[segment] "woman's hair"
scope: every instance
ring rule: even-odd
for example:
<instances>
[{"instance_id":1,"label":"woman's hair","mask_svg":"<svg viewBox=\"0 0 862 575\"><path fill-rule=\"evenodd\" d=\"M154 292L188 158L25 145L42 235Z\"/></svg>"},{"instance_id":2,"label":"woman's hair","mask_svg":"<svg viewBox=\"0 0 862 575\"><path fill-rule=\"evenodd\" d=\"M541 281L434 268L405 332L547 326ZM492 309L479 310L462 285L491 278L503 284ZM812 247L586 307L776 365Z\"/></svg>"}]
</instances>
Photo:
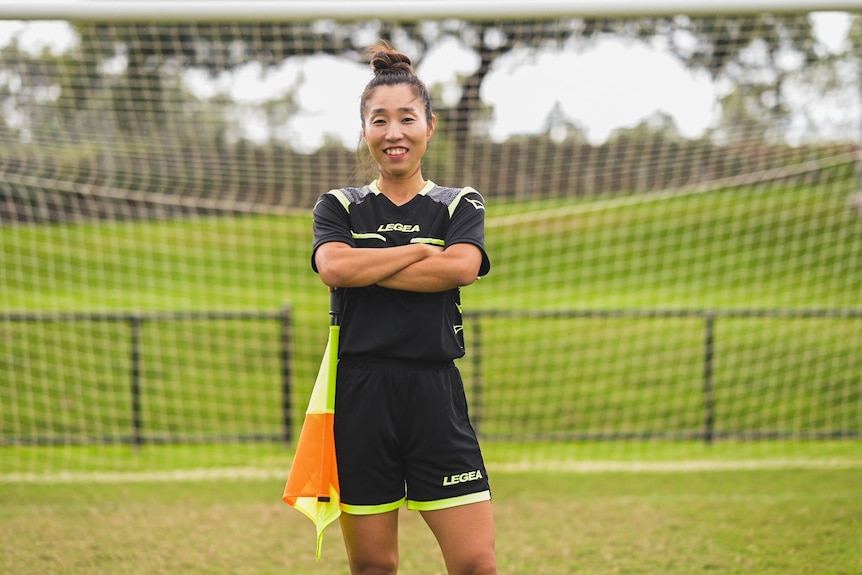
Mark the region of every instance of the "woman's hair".
<instances>
[{"instance_id":1,"label":"woman's hair","mask_svg":"<svg viewBox=\"0 0 862 575\"><path fill-rule=\"evenodd\" d=\"M417 98L421 99L425 107L427 122L431 123L433 114L430 96L427 87L417 76L409 57L395 50L384 41L367 49L366 53L370 58L370 66L374 72L374 76L365 87L360 100L360 114L362 122L364 123L367 102L377 87L384 86L392 86L404 84L410 86Z\"/></svg>"}]
</instances>

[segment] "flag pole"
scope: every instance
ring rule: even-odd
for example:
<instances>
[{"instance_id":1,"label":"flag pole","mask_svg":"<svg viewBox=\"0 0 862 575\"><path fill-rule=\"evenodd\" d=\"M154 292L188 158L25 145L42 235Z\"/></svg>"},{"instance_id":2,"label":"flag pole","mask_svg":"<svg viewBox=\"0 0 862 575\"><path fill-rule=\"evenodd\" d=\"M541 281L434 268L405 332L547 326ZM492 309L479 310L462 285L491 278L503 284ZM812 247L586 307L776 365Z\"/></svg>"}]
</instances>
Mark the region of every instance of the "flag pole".
<instances>
[{"instance_id":1,"label":"flag pole","mask_svg":"<svg viewBox=\"0 0 862 575\"><path fill-rule=\"evenodd\" d=\"M330 332L337 332L340 328L341 315L343 298L343 290L336 288L330 288ZM335 454L327 450L322 455L321 459L320 476L325 477L326 470L332 465L332 458ZM338 349L330 349L328 373L335 374L337 370L338 354ZM331 497L329 487L321 484L317 498L319 503L330 503ZM329 386L326 401L327 407L334 411L334 391L333 386ZM330 335L330 344L333 342L332 333Z\"/></svg>"}]
</instances>

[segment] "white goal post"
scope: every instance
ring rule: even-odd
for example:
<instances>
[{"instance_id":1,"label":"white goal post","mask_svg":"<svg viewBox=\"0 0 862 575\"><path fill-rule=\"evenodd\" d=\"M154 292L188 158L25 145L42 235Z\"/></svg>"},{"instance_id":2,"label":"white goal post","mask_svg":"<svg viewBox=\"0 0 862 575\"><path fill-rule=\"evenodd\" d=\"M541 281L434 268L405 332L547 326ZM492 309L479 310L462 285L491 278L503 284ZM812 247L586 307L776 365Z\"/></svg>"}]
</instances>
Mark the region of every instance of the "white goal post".
<instances>
[{"instance_id":1,"label":"white goal post","mask_svg":"<svg viewBox=\"0 0 862 575\"><path fill-rule=\"evenodd\" d=\"M612 17L669 14L732 14L764 12L851 11L862 10L861 0L711 0L699 2L688 0L590 0L586 1L558 0L417 0L407 2L400 0L175 0L70 0L65 2L53 0L22 1L14 0L0 0L0 18L17 19L72 19L114 21L129 19L141 19L167 21L188 19L201 20L225 19L236 20L309 20L325 17L339 20L362 19L395 19L450 18L473 19L504 17L538 19L578 16L587 17Z\"/></svg>"}]
</instances>

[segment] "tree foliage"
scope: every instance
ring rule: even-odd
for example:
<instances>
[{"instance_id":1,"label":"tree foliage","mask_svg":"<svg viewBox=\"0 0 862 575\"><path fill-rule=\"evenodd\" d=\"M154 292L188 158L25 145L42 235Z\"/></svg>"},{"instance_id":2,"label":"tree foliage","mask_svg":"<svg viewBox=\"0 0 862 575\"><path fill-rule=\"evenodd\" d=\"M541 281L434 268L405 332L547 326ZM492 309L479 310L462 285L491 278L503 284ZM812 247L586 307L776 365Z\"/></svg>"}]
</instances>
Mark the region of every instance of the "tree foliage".
<instances>
[{"instance_id":1,"label":"tree foliage","mask_svg":"<svg viewBox=\"0 0 862 575\"><path fill-rule=\"evenodd\" d=\"M789 76L824 56L816 42L810 18L804 14L750 14L738 16L680 16L631 19L570 19L527 23L520 21L474 21L392 22L388 21L340 22L324 20L312 22L199 22L112 24L103 22L73 23L80 42L75 52L56 57L23 58L20 53L4 55L5 62L15 61L24 85L37 86L47 77L54 79L61 92L59 109L70 115L81 110L106 109L115 126L125 134L146 134L159 130L162 123L171 121L172 106L184 72L192 67L214 76L254 61L272 67L292 58L325 54L354 61L362 61L365 47L382 39L409 53L418 65L429 51L442 42L452 41L475 54L475 67L458 80L460 97L443 115L455 145L461 147L479 135L475 129L483 117L482 86L502 56L516 51L528 58L548 49L583 49L602 38L612 37L661 45L692 70L703 70L722 85L727 118L752 122L759 118L774 125L789 113L782 89ZM27 115L38 112L21 97L15 104ZM274 116L285 113L282 109L269 112ZM850 39L859 44L858 33Z\"/></svg>"}]
</instances>

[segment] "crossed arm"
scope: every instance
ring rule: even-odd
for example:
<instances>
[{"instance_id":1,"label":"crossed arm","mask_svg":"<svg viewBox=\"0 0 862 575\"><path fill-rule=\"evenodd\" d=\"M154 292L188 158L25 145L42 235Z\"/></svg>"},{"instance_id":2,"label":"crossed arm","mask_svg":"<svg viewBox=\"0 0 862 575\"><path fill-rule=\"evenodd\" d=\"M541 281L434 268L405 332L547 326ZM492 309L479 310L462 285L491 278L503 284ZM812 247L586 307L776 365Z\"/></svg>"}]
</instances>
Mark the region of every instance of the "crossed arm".
<instances>
[{"instance_id":1,"label":"crossed arm","mask_svg":"<svg viewBox=\"0 0 862 575\"><path fill-rule=\"evenodd\" d=\"M320 277L325 284L333 288L362 287L375 284L392 289L420 292L439 292L470 284L476 280L482 259L480 249L471 244L454 244L446 249L426 244L414 244L389 248L354 248L342 242L330 242L320 246L315 253L315 261Z\"/></svg>"}]
</instances>

